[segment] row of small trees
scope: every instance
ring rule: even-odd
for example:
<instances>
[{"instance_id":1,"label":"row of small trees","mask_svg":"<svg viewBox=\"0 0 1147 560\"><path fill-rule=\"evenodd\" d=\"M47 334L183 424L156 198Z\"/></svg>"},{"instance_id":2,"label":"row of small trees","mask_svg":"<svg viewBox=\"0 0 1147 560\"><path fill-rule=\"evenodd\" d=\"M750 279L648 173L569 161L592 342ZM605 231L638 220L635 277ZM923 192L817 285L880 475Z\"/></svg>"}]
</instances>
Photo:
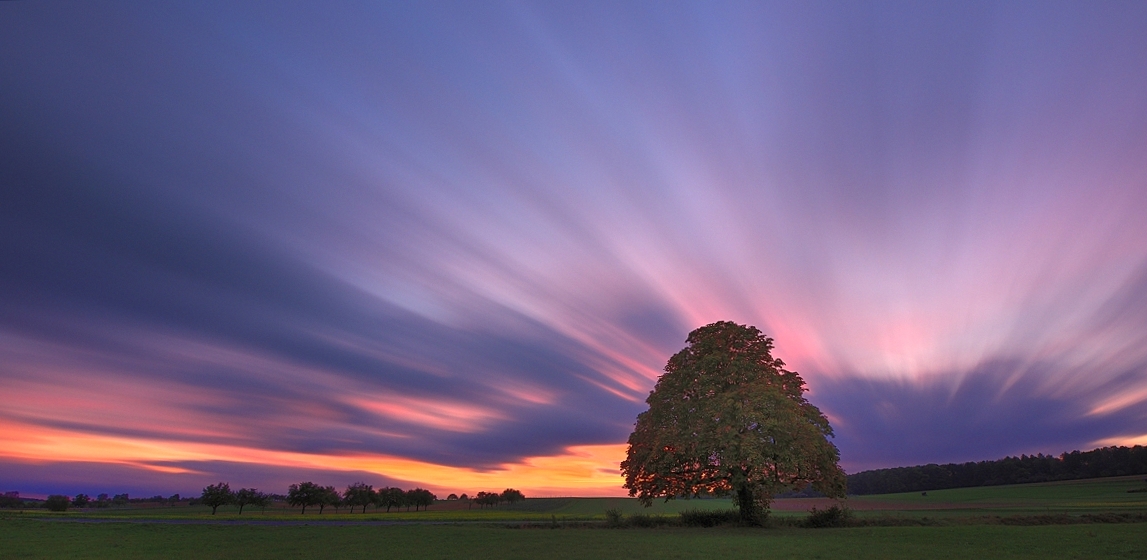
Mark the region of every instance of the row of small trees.
<instances>
[{"instance_id":1,"label":"row of small trees","mask_svg":"<svg viewBox=\"0 0 1147 560\"><path fill-rule=\"evenodd\" d=\"M304 482L291 485L286 496L263 493L254 488L241 488L234 492L226 481L204 487L198 502L211 507L213 516L219 507L225 505L237 505L241 514L246 506L266 508L275 499L286 499L289 505L301 508L304 515L307 507L319 507L320 515L327 506L335 507L350 506L352 513L356 507L362 507L363 514L370 505L390 512L392 508L424 509L433 504L437 498L431 491L419 488L408 490L386 487L375 490L372 485L360 482L349 485L341 494L334 486L321 486L312 482ZM127 505L129 495L123 494L110 498L104 493L93 499L84 494L78 494L75 498L59 495L51 495L42 506L57 511L65 511L70 505L78 507L106 507L106 504ZM472 498L466 494L449 496L447 500L461 500L484 507L493 507L503 503L512 504L525 500L525 496L518 490L508 488L501 492L479 492ZM0 506L13 507L25 505L16 491L4 494ZM175 495L162 501L179 501L179 496Z\"/></svg>"},{"instance_id":2,"label":"row of small trees","mask_svg":"<svg viewBox=\"0 0 1147 560\"><path fill-rule=\"evenodd\" d=\"M95 499L83 493L78 494L73 498L63 495L51 495L41 503L37 501L28 502L19 497L19 492L11 491L0 496L0 507L7 508L44 507L53 511L66 511L69 506L82 507L92 507L103 508L111 506L121 506L129 504L128 493L111 496L107 494L99 494Z\"/></svg>"},{"instance_id":3,"label":"row of small trees","mask_svg":"<svg viewBox=\"0 0 1147 560\"><path fill-rule=\"evenodd\" d=\"M414 507L416 512L421 506L424 510L438 498L428 490L417 488L410 490L386 487L375 491L373 486L360 482L349 485L341 494L332 486L321 486L312 482L304 482L299 484L292 484L289 488L287 496L288 503L293 506L301 506L303 515L308 506L318 506L321 514L326 506L338 507L342 505L350 506L353 513L355 507L361 506L364 514L368 506L385 507L387 512L396 507Z\"/></svg>"},{"instance_id":4,"label":"row of small trees","mask_svg":"<svg viewBox=\"0 0 1147 560\"><path fill-rule=\"evenodd\" d=\"M507 503L511 505L517 502L525 500L525 496L520 491L513 489L505 489L502 493L494 492L488 493L479 491L471 501L472 504L477 504L481 507L489 506L494 507L501 503ZM465 495L460 499L466 499Z\"/></svg>"},{"instance_id":5,"label":"row of small trees","mask_svg":"<svg viewBox=\"0 0 1147 560\"><path fill-rule=\"evenodd\" d=\"M291 485L285 498L289 505L302 508L300 513L305 514L307 507L318 507L321 514L327 506L337 507L350 506L353 513L354 508L361 506L364 514L368 506L385 507L388 513L393 508L426 508L438 498L431 492L421 488L406 490L388 487L375 490L372 485L359 482L350 485L341 493L333 486L322 486L309 481ZM267 507L272 497L253 488L245 488L232 492L228 483L221 482L205 487L199 501L211 507L214 515L219 506L231 504L238 505L241 513L245 505Z\"/></svg>"},{"instance_id":6,"label":"row of small trees","mask_svg":"<svg viewBox=\"0 0 1147 560\"><path fill-rule=\"evenodd\" d=\"M239 514L241 515L243 510L246 505L265 508L272 501L270 496L253 488L242 488L237 491L232 491L227 483L222 482L204 487L200 502L212 508L212 514L214 515L218 507L223 505L234 504L239 506Z\"/></svg>"}]
</instances>

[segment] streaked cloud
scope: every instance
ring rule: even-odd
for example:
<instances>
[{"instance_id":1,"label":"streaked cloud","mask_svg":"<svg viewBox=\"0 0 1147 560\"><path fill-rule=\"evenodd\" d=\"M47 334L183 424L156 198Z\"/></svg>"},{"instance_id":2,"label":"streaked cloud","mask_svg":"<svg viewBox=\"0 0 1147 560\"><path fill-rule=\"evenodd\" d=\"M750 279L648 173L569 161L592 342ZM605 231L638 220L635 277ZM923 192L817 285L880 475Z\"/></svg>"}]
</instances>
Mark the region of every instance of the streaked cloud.
<instances>
[{"instance_id":1,"label":"streaked cloud","mask_svg":"<svg viewBox=\"0 0 1147 560\"><path fill-rule=\"evenodd\" d=\"M111 481L145 469L148 492L206 484L225 474L259 487L301 473L355 476L462 491L513 483L547 495L620 493L616 471L625 438L665 362L693 328L719 319L755 324L777 339L777 354L808 379L813 400L833 418L846 469L976 459L1142 440L1147 415L1147 123L1146 10L1136 5L843 6L824 4L526 5L286 6L246 3L124 6L6 3L0 15L0 222L0 422L9 427L0 457L14 481L46 488L97 462Z\"/></svg>"}]
</instances>

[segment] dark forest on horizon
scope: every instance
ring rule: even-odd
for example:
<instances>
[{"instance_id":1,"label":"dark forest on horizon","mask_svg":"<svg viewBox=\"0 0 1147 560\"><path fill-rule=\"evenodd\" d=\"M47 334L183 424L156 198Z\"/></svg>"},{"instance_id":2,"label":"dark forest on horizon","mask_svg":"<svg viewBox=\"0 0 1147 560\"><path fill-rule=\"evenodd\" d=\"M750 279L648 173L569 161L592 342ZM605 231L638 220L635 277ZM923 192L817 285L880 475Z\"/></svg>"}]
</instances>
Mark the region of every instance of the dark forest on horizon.
<instances>
[{"instance_id":1,"label":"dark forest on horizon","mask_svg":"<svg viewBox=\"0 0 1147 560\"><path fill-rule=\"evenodd\" d=\"M1062 453L1058 456L1038 454L975 462L923 465L869 470L847 476L848 493L854 495L898 493L969 487L1033 483L1147 474L1147 447L1137 445L1132 447L1119 446L1105 447L1086 452L1076 451Z\"/></svg>"}]
</instances>

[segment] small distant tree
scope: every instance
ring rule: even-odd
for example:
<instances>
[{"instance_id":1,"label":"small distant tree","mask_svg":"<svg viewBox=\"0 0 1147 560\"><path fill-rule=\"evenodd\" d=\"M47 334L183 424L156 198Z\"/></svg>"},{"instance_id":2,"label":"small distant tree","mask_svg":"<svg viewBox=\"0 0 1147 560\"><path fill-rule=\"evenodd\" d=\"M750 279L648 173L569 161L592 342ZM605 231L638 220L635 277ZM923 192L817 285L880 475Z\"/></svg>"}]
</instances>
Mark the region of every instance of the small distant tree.
<instances>
[{"instance_id":1,"label":"small distant tree","mask_svg":"<svg viewBox=\"0 0 1147 560\"><path fill-rule=\"evenodd\" d=\"M260 508L264 513L266 508L272 503L273 497L271 494L264 493L259 491L256 499L249 504Z\"/></svg>"},{"instance_id":2,"label":"small distant tree","mask_svg":"<svg viewBox=\"0 0 1147 560\"><path fill-rule=\"evenodd\" d=\"M502 494L497 492L478 492L474 501L481 506L487 506L494 507L503 501Z\"/></svg>"},{"instance_id":3,"label":"small distant tree","mask_svg":"<svg viewBox=\"0 0 1147 560\"><path fill-rule=\"evenodd\" d=\"M72 504L76 507L86 507L91 501L90 497L85 494L81 493L73 497Z\"/></svg>"},{"instance_id":4,"label":"small distant tree","mask_svg":"<svg viewBox=\"0 0 1147 560\"><path fill-rule=\"evenodd\" d=\"M399 488L386 487L378 491L376 495L378 507L385 507L388 514L392 507L400 507L404 505L405 499L405 492Z\"/></svg>"},{"instance_id":5,"label":"small distant tree","mask_svg":"<svg viewBox=\"0 0 1147 560\"><path fill-rule=\"evenodd\" d=\"M289 488L287 499L290 506L302 506L302 514L305 514L306 506L321 505L323 497L323 488L312 482L303 482L299 484L292 484Z\"/></svg>"},{"instance_id":6,"label":"small distant tree","mask_svg":"<svg viewBox=\"0 0 1147 560\"><path fill-rule=\"evenodd\" d=\"M426 489L416 488L413 492L414 499L416 506L416 512L417 510L417 506L422 506L423 510L427 509L431 505L432 505L437 498L433 493Z\"/></svg>"},{"instance_id":7,"label":"small distant tree","mask_svg":"<svg viewBox=\"0 0 1147 560\"><path fill-rule=\"evenodd\" d=\"M182 500L180 494L176 493L169 497L168 500L169 504L174 505L178 502Z\"/></svg>"},{"instance_id":8,"label":"small distant tree","mask_svg":"<svg viewBox=\"0 0 1147 560\"><path fill-rule=\"evenodd\" d=\"M234 503L239 506L239 514L241 515L245 505L263 506L264 507L269 500L265 494L253 488L242 488L234 494Z\"/></svg>"},{"instance_id":9,"label":"small distant tree","mask_svg":"<svg viewBox=\"0 0 1147 560\"><path fill-rule=\"evenodd\" d=\"M23 500L21 499L18 491L7 491L0 498L0 507L12 508L23 507Z\"/></svg>"},{"instance_id":10,"label":"small distant tree","mask_svg":"<svg viewBox=\"0 0 1147 560\"><path fill-rule=\"evenodd\" d=\"M515 489L510 489L508 488L503 491L500 496L501 500L511 505L525 500L525 496L519 491Z\"/></svg>"},{"instance_id":11,"label":"small distant tree","mask_svg":"<svg viewBox=\"0 0 1147 560\"><path fill-rule=\"evenodd\" d=\"M452 493L447 496L446 500L451 501L457 501L459 498L458 494Z\"/></svg>"},{"instance_id":12,"label":"small distant tree","mask_svg":"<svg viewBox=\"0 0 1147 560\"><path fill-rule=\"evenodd\" d=\"M115 495L112 499L112 504L118 506L126 506L129 502L129 493L124 493Z\"/></svg>"},{"instance_id":13,"label":"small distant tree","mask_svg":"<svg viewBox=\"0 0 1147 560\"><path fill-rule=\"evenodd\" d=\"M60 512L66 511L70 504L70 500L67 496L61 495L49 495L44 503L44 507L51 511Z\"/></svg>"},{"instance_id":14,"label":"small distant tree","mask_svg":"<svg viewBox=\"0 0 1147 560\"><path fill-rule=\"evenodd\" d=\"M334 486L321 487L319 496L320 500L318 504L320 509L320 515L322 514L325 507L329 505L338 508L342 502L340 495Z\"/></svg>"},{"instance_id":15,"label":"small distant tree","mask_svg":"<svg viewBox=\"0 0 1147 560\"><path fill-rule=\"evenodd\" d=\"M344 502L351 507L352 514L355 506L362 506L362 512L365 513L366 507L376 501L376 495L372 486L361 482L357 482L348 486L343 494Z\"/></svg>"},{"instance_id":16,"label":"small distant tree","mask_svg":"<svg viewBox=\"0 0 1147 560\"><path fill-rule=\"evenodd\" d=\"M214 515L218 507L224 505L231 503L235 500L235 495L230 489L228 483L221 482L215 485L210 485L204 488L200 500L204 504L212 508L212 515Z\"/></svg>"}]
</instances>

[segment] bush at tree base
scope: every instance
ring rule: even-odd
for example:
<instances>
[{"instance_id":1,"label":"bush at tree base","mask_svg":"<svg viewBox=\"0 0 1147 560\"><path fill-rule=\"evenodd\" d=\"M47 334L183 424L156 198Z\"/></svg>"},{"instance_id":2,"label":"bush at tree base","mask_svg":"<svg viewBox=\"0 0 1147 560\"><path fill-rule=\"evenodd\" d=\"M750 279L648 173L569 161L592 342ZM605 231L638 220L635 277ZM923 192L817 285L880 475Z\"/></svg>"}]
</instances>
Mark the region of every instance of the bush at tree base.
<instances>
[{"instance_id":1,"label":"bush at tree base","mask_svg":"<svg viewBox=\"0 0 1147 560\"><path fill-rule=\"evenodd\" d=\"M680 513L680 520L682 525L693 527L712 527L724 525L735 525L740 523L740 513L736 510L731 509L720 511L694 510L685 510Z\"/></svg>"},{"instance_id":2,"label":"bush at tree base","mask_svg":"<svg viewBox=\"0 0 1147 560\"><path fill-rule=\"evenodd\" d=\"M810 511L809 516L802 522L801 526L808 528L820 528L843 527L848 525L852 517L851 510L842 506L834 505L821 511L814 507Z\"/></svg>"}]
</instances>

